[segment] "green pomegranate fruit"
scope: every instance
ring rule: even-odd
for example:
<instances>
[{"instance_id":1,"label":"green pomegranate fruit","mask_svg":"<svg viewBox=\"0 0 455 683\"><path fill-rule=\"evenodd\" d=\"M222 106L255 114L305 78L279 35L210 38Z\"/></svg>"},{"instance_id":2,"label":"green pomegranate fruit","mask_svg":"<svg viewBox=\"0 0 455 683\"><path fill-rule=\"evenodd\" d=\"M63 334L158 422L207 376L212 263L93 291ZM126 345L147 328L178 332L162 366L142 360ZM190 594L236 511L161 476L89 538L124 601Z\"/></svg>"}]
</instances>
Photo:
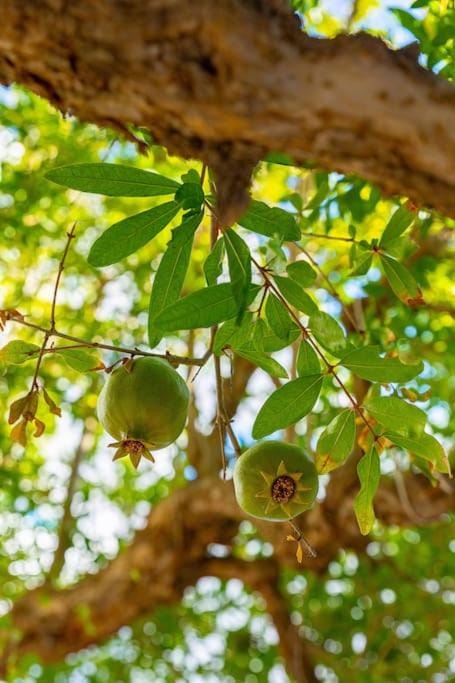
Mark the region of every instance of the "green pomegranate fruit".
<instances>
[{"instance_id":1,"label":"green pomegranate fruit","mask_svg":"<svg viewBox=\"0 0 455 683\"><path fill-rule=\"evenodd\" d=\"M293 518L312 506L318 491L318 477L316 468L299 447L278 441L265 441L255 445L240 456L236 463L233 476L236 499L240 507L250 515L272 521L284 521Z\"/></svg>"},{"instance_id":2,"label":"green pomegranate fruit","mask_svg":"<svg viewBox=\"0 0 455 683\"><path fill-rule=\"evenodd\" d=\"M99 396L97 410L99 419L105 429L116 441L111 447L117 447L114 460L128 455L136 468L142 456L154 461L150 449L161 449L174 442L183 430L187 416L189 400L189 392L184 380L168 362L160 358L142 357L125 363L110 374Z\"/></svg>"}]
</instances>

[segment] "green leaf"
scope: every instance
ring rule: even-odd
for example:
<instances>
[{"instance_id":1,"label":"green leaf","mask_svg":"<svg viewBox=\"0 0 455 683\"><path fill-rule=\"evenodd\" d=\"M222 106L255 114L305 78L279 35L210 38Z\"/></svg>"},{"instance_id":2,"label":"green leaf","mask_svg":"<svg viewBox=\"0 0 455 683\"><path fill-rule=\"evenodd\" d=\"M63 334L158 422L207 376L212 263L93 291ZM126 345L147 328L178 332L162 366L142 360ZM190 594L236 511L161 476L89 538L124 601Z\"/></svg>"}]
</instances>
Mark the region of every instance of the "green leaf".
<instances>
[{"instance_id":1,"label":"green leaf","mask_svg":"<svg viewBox=\"0 0 455 683\"><path fill-rule=\"evenodd\" d=\"M111 226L93 244L88 257L88 262L95 267L104 267L115 263L135 252L146 244L168 225L178 212L180 207L176 202L171 201L127 218Z\"/></svg>"},{"instance_id":2,"label":"green leaf","mask_svg":"<svg viewBox=\"0 0 455 683\"><path fill-rule=\"evenodd\" d=\"M389 242L393 241L403 233L414 221L415 215L404 206L400 206L394 213L387 224L380 239L379 246L383 247Z\"/></svg>"},{"instance_id":3,"label":"green leaf","mask_svg":"<svg viewBox=\"0 0 455 683\"><path fill-rule=\"evenodd\" d=\"M364 403L364 407L378 422L389 430L403 434L417 434L422 433L426 422L426 416L424 412L418 408L397 397L393 396L387 397L380 396L370 399Z\"/></svg>"},{"instance_id":4,"label":"green leaf","mask_svg":"<svg viewBox=\"0 0 455 683\"><path fill-rule=\"evenodd\" d=\"M252 342L256 350L268 352L272 352L279 351L295 341L300 335L300 331L298 327L292 328L287 339L283 339L277 336L271 329L265 320L260 319L255 322L253 329Z\"/></svg>"},{"instance_id":5,"label":"green leaf","mask_svg":"<svg viewBox=\"0 0 455 683\"><path fill-rule=\"evenodd\" d=\"M319 438L316 449L316 466L319 474L327 473L335 469L341 465L351 453L354 446L356 430L354 410L346 409L334 418L323 432Z\"/></svg>"},{"instance_id":6,"label":"green leaf","mask_svg":"<svg viewBox=\"0 0 455 683\"><path fill-rule=\"evenodd\" d=\"M288 378L288 372L283 366L274 359L260 352L256 351L247 350L241 347L235 350L236 354L246 359L272 376L280 378Z\"/></svg>"},{"instance_id":7,"label":"green leaf","mask_svg":"<svg viewBox=\"0 0 455 683\"><path fill-rule=\"evenodd\" d=\"M158 315L162 310L176 301L180 295L189 265L195 231L201 223L203 216L202 211L195 214L189 214L183 217L182 224L172 231L172 237L162 258L154 278L149 306L148 328L149 344L151 348L157 345L162 337L162 330L156 328L155 322Z\"/></svg>"},{"instance_id":8,"label":"green leaf","mask_svg":"<svg viewBox=\"0 0 455 683\"><path fill-rule=\"evenodd\" d=\"M317 278L317 274L315 270L307 262L303 261L295 261L295 262L288 264L286 268L288 275L294 280L298 282L301 286L306 287L312 285Z\"/></svg>"},{"instance_id":9,"label":"green leaf","mask_svg":"<svg viewBox=\"0 0 455 683\"><path fill-rule=\"evenodd\" d=\"M2 348L0 350L0 363L16 365L21 364L31 359L39 353L40 347L35 344L30 343L20 340L13 340L8 343Z\"/></svg>"},{"instance_id":10,"label":"green leaf","mask_svg":"<svg viewBox=\"0 0 455 683\"><path fill-rule=\"evenodd\" d=\"M309 326L313 335L321 345L335 356L339 356L346 348L346 339L343 330L335 319L328 314L318 310L315 314L310 317Z\"/></svg>"},{"instance_id":11,"label":"green leaf","mask_svg":"<svg viewBox=\"0 0 455 683\"><path fill-rule=\"evenodd\" d=\"M441 444L431 435L425 432L417 435L410 436L406 436L402 434L398 434L392 431L388 431L383 435L397 446L431 463L440 473L450 474L450 466L448 458Z\"/></svg>"},{"instance_id":12,"label":"green leaf","mask_svg":"<svg viewBox=\"0 0 455 683\"><path fill-rule=\"evenodd\" d=\"M68 366L80 373L84 373L98 367L100 363L99 357L95 351L86 349L60 349L56 354L65 360Z\"/></svg>"},{"instance_id":13,"label":"green leaf","mask_svg":"<svg viewBox=\"0 0 455 683\"><path fill-rule=\"evenodd\" d=\"M290 334L297 327L291 318L287 310L281 301L273 294L269 293L266 303L265 310L267 321L272 331L280 338L289 343Z\"/></svg>"},{"instance_id":14,"label":"green leaf","mask_svg":"<svg viewBox=\"0 0 455 683\"><path fill-rule=\"evenodd\" d=\"M369 251L363 251L357 250L354 259L355 266L351 272L351 276L361 276L366 274L369 270L372 264L373 254ZM357 246L353 245L353 249Z\"/></svg>"},{"instance_id":15,"label":"green leaf","mask_svg":"<svg viewBox=\"0 0 455 683\"><path fill-rule=\"evenodd\" d=\"M221 275L223 266L223 261L225 253L225 246L223 238L219 238L214 247L206 259L203 266L205 278L208 285L215 285L219 276Z\"/></svg>"},{"instance_id":16,"label":"green leaf","mask_svg":"<svg viewBox=\"0 0 455 683\"><path fill-rule=\"evenodd\" d=\"M297 374L301 376L316 374L321 372L321 368L320 361L315 351L308 341L303 340L299 348L296 364Z\"/></svg>"},{"instance_id":17,"label":"green leaf","mask_svg":"<svg viewBox=\"0 0 455 683\"><path fill-rule=\"evenodd\" d=\"M249 288L251 284L251 256L247 244L234 230L230 229L225 231L224 236L225 245L228 259L230 278L233 292L238 304L238 319L240 322L247 304L247 299Z\"/></svg>"},{"instance_id":18,"label":"green leaf","mask_svg":"<svg viewBox=\"0 0 455 683\"><path fill-rule=\"evenodd\" d=\"M65 166L54 169L46 173L45 177L56 183L72 189L111 196L129 197L150 196L156 196L174 194L181 185L171 179L165 177L158 174L128 166L108 163L82 163Z\"/></svg>"},{"instance_id":19,"label":"green leaf","mask_svg":"<svg viewBox=\"0 0 455 683\"><path fill-rule=\"evenodd\" d=\"M290 278L283 277L275 275L274 279L277 286L284 298L293 306L298 310L310 316L318 311L317 306L313 300L296 281Z\"/></svg>"},{"instance_id":20,"label":"green leaf","mask_svg":"<svg viewBox=\"0 0 455 683\"><path fill-rule=\"evenodd\" d=\"M209 327L235 317L238 311L238 303L233 294L230 282L211 286L188 295L161 311L155 320L156 327L165 332ZM248 304L252 303L261 287L253 285L250 289L248 297Z\"/></svg>"},{"instance_id":21,"label":"green leaf","mask_svg":"<svg viewBox=\"0 0 455 683\"><path fill-rule=\"evenodd\" d=\"M204 192L199 182L184 182L177 190L175 194L175 200L185 209L191 209L200 211L202 204L204 201Z\"/></svg>"},{"instance_id":22,"label":"green leaf","mask_svg":"<svg viewBox=\"0 0 455 683\"><path fill-rule=\"evenodd\" d=\"M277 233L282 239L292 241L300 239L300 231L294 218L289 212L277 207L270 207L263 202L252 200L247 211L238 221L241 226L254 232L271 237Z\"/></svg>"},{"instance_id":23,"label":"green leaf","mask_svg":"<svg viewBox=\"0 0 455 683\"><path fill-rule=\"evenodd\" d=\"M375 515L373 505L373 499L378 487L380 479L380 470L379 457L374 447L370 452L364 455L358 463L357 470L360 483L360 490L355 499L354 504L354 509L361 534L366 535L371 532L375 519Z\"/></svg>"},{"instance_id":24,"label":"green leaf","mask_svg":"<svg viewBox=\"0 0 455 683\"><path fill-rule=\"evenodd\" d=\"M229 320L219 327L216 333L213 346L213 350L216 355L220 355L224 349L228 347L235 350L243 346L251 337L254 329L252 323L253 314L246 313L240 325L235 319Z\"/></svg>"},{"instance_id":25,"label":"green leaf","mask_svg":"<svg viewBox=\"0 0 455 683\"><path fill-rule=\"evenodd\" d=\"M323 377L320 373L292 380L271 394L260 409L253 426L252 434L254 438L258 439L297 422L310 412L317 400L322 386Z\"/></svg>"},{"instance_id":26,"label":"green leaf","mask_svg":"<svg viewBox=\"0 0 455 683\"><path fill-rule=\"evenodd\" d=\"M386 277L392 289L398 298L408 305L418 305L424 303L422 297L421 291L414 278L408 270L399 262L387 255L381 254L380 256Z\"/></svg>"},{"instance_id":27,"label":"green leaf","mask_svg":"<svg viewBox=\"0 0 455 683\"><path fill-rule=\"evenodd\" d=\"M403 364L398 358L380 357L381 349L377 346L366 346L351 351L344 356L340 362L343 366L348 368L358 376L369 381L385 383L394 382L406 382L412 379L421 373L423 369L423 362L411 365Z\"/></svg>"}]
</instances>

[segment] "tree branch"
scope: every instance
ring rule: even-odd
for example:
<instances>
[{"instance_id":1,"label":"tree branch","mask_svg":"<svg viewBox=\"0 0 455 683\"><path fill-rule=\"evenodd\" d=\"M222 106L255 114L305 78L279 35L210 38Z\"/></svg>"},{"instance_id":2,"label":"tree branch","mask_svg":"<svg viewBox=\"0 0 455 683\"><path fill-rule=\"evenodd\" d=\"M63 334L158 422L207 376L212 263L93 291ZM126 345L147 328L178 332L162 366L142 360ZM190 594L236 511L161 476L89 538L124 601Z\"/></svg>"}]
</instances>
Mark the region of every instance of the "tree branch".
<instances>
[{"instance_id":1,"label":"tree branch","mask_svg":"<svg viewBox=\"0 0 455 683\"><path fill-rule=\"evenodd\" d=\"M88 576L73 587L61 591L45 586L27 593L14 604L11 623L21 631L21 639L10 656L21 656L33 651L46 662L58 662L68 653L94 643L100 643L120 628L160 605L179 602L184 588L208 572L208 546L213 542L231 545L239 523L245 517L235 502L232 483L209 477L197 481L186 488L176 491L152 510L146 528L138 533L129 547L97 574ZM362 552L368 542L367 538L360 537L352 508L355 489L347 494L336 510L323 503L316 506L299 520L302 531L317 551L316 559L304 558L301 565L296 565L294 545L286 542L285 525L253 520L265 539L274 544L276 564L323 573L342 547ZM453 507L455 495L453 485L450 481L450 493L431 486L423 477L411 475L405 478L408 496L412 506L430 522ZM375 499L376 515L386 524L408 525L413 523L402 506L393 481L383 478ZM272 592L265 596L267 601L276 606L277 595ZM256 571L256 561L249 565L250 578ZM245 578L246 583L254 584L253 580Z\"/></svg>"},{"instance_id":2,"label":"tree branch","mask_svg":"<svg viewBox=\"0 0 455 683\"><path fill-rule=\"evenodd\" d=\"M432 207L446 215L455 216L455 175L453 167L455 140L455 87L420 67L412 50L391 51L380 39L364 34L338 36L332 40L311 38L303 34L286 1L201 0L197 4L188 0L97 0L37 0L31 4L20 0L1 0L2 20L0 27L0 83L19 82L50 101L61 110L76 115L79 119L125 131L129 123L150 129L156 141L180 156L202 158L226 184L219 193L234 196L238 214L244 207L243 192L235 183L240 170L249 169L268 152L285 152L298 163L310 161L325 169L357 174L379 185L386 194L408 195L417 205Z\"/></svg>"}]
</instances>

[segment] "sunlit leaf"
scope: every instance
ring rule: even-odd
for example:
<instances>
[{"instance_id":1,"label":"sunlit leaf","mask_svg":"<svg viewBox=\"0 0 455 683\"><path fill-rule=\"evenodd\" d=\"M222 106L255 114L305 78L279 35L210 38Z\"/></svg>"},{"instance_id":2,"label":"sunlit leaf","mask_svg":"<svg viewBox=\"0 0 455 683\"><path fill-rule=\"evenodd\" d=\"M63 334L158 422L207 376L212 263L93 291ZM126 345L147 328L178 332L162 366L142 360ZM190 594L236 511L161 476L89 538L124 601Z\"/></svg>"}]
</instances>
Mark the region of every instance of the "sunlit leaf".
<instances>
[{"instance_id":1,"label":"sunlit leaf","mask_svg":"<svg viewBox=\"0 0 455 683\"><path fill-rule=\"evenodd\" d=\"M273 294L269 293L266 303L265 310L267 321L274 334L288 343L289 343L290 335L297 327L283 303Z\"/></svg>"},{"instance_id":2,"label":"sunlit leaf","mask_svg":"<svg viewBox=\"0 0 455 683\"><path fill-rule=\"evenodd\" d=\"M346 340L344 332L336 320L328 314L322 311L318 311L310 316L309 326L313 335L322 346L336 356L342 353L346 348Z\"/></svg>"},{"instance_id":3,"label":"sunlit leaf","mask_svg":"<svg viewBox=\"0 0 455 683\"><path fill-rule=\"evenodd\" d=\"M251 284L251 257L249 249L247 245L244 241L233 229L225 230L224 237L224 241L228 259L230 279L233 293L238 303L238 320L240 320L246 307L249 288Z\"/></svg>"},{"instance_id":4,"label":"sunlit leaf","mask_svg":"<svg viewBox=\"0 0 455 683\"><path fill-rule=\"evenodd\" d=\"M93 244L88 257L89 263L96 267L104 267L117 262L135 252L146 244L168 225L181 208L177 202L171 201L125 219L111 226Z\"/></svg>"},{"instance_id":5,"label":"sunlit leaf","mask_svg":"<svg viewBox=\"0 0 455 683\"><path fill-rule=\"evenodd\" d=\"M189 265L195 232L202 221L203 212L184 216L181 225L173 230L171 239L166 248L154 277L149 306L148 328L149 344L151 348L155 347L162 337L162 330L158 329L155 323L157 317L162 310L176 301L180 295Z\"/></svg>"},{"instance_id":6,"label":"sunlit leaf","mask_svg":"<svg viewBox=\"0 0 455 683\"><path fill-rule=\"evenodd\" d=\"M277 233L282 239L294 241L300 239L300 231L294 218L289 212L277 207L270 207L266 204L260 201L252 200L247 211L238 221L241 226L251 231L271 237Z\"/></svg>"},{"instance_id":7,"label":"sunlit leaf","mask_svg":"<svg viewBox=\"0 0 455 683\"><path fill-rule=\"evenodd\" d=\"M84 373L94 369L99 366L99 356L95 351L87 349L70 349L60 348L55 353L64 359L68 366L80 373Z\"/></svg>"},{"instance_id":8,"label":"sunlit leaf","mask_svg":"<svg viewBox=\"0 0 455 683\"><path fill-rule=\"evenodd\" d=\"M230 282L211 286L193 293L168 306L160 312L155 320L156 327L166 332L170 332L178 330L202 328L211 326L225 321L235 317L238 311L238 303L233 294ZM250 289L247 302L252 303L260 288L254 284Z\"/></svg>"},{"instance_id":9,"label":"sunlit leaf","mask_svg":"<svg viewBox=\"0 0 455 683\"><path fill-rule=\"evenodd\" d=\"M346 409L337 415L324 430L319 438L316 448L316 465L317 469L320 474L327 473L335 469L341 465L351 453L354 446L356 429L354 411L350 409Z\"/></svg>"},{"instance_id":10,"label":"sunlit leaf","mask_svg":"<svg viewBox=\"0 0 455 683\"><path fill-rule=\"evenodd\" d=\"M240 346L235 352L238 355L246 359L272 376L280 378L287 378L288 376L287 370L279 363L274 359L260 352L256 351L247 350Z\"/></svg>"},{"instance_id":11,"label":"sunlit leaf","mask_svg":"<svg viewBox=\"0 0 455 683\"><path fill-rule=\"evenodd\" d=\"M321 364L317 353L308 341L304 340L300 345L298 352L296 364L297 373L299 376L303 376L320 373L321 369Z\"/></svg>"},{"instance_id":12,"label":"sunlit leaf","mask_svg":"<svg viewBox=\"0 0 455 683\"><path fill-rule=\"evenodd\" d=\"M423 362L412 365L405 365L397 358L381 357L381 348L377 346L366 346L351 351L344 356L340 362L344 366L351 370L358 376L369 381L385 383L394 382L406 382L412 379L421 373L423 369Z\"/></svg>"},{"instance_id":13,"label":"sunlit leaf","mask_svg":"<svg viewBox=\"0 0 455 683\"><path fill-rule=\"evenodd\" d=\"M223 266L223 261L225 253L225 244L223 238L219 238L214 247L204 262L204 274L208 285L215 285L219 276L221 275Z\"/></svg>"},{"instance_id":14,"label":"sunlit leaf","mask_svg":"<svg viewBox=\"0 0 455 683\"><path fill-rule=\"evenodd\" d=\"M355 499L354 504L354 509L361 534L366 535L371 532L375 519L375 514L373 506L373 499L378 487L380 479L380 470L379 457L374 447L370 452L364 455L358 463L357 471L360 483L360 490Z\"/></svg>"},{"instance_id":15,"label":"sunlit leaf","mask_svg":"<svg viewBox=\"0 0 455 683\"><path fill-rule=\"evenodd\" d=\"M398 298L408 305L412 306L423 305L424 303L420 289L411 273L400 263L396 260L384 254L381 254L381 260L384 270L386 276L392 289Z\"/></svg>"},{"instance_id":16,"label":"sunlit leaf","mask_svg":"<svg viewBox=\"0 0 455 683\"><path fill-rule=\"evenodd\" d=\"M409 211L405 206L401 206L396 210L387 224L381 237L379 244L381 247L385 246L390 242L394 240L402 234L413 222L416 215Z\"/></svg>"},{"instance_id":17,"label":"sunlit leaf","mask_svg":"<svg viewBox=\"0 0 455 683\"><path fill-rule=\"evenodd\" d=\"M289 382L270 395L261 408L254 422L252 433L254 438L258 439L295 423L309 413L317 401L322 385L323 378L320 373L299 378Z\"/></svg>"},{"instance_id":18,"label":"sunlit leaf","mask_svg":"<svg viewBox=\"0 0 455 683\"><path fill-rule=\"evenodd\" d=\"M155 196L173 194L178 190L180 184L169 178L147 171L129 166L107 163L79 163L60 167L50 170L45 177L56 183L75 190L112 196L128 197Z\"/></svg>"},{"instance_id":19,"label":"sunlit leaf","mask_svg":"<svg viewBox=\"0 0 455 683\"><path fill-rule=\"evenodd\" d=\"M31 359L36 356L40 349L39 346L20 340L13 340L8 343L2 348L0 350L0 362L5 363L6 365L10 364L15 365L21 364Z\"/></svg>"},{"instance_id":20,"label":"sunlit leaf","mask_svg":"<svg viewBox=\"0 0 455 683\"><path fill-rule=\"evenodd\" d=\"M289 276L294 280L298 282L301 286L306 287L312 285L317 278L317 274L311 265L304 261L296 261L287 265L286 270Z\"/></svg>"},{"instance_id":21,"label":"sunlit leaf","mask_svg":"<svg viewBox=\"0 0 455 683\"><path fill-rule=\"evenodd\" d=\"M386 397L382 396L378 396L370 399L363 404L366 409L378 422L389 430L402 434L417 434L422 433L426 422L426 416L424 412L418 408L395 396Z\"/></svg>"},{"instance_id":22,"label":"sunlit leaf","mask_svg":"<svg viewBox=\"0 0 455 683\"><path fill-rule=\"evenodd\" d=\"M287 301L287 302L298 310L310 316L317 312L317 305L302 287L299 283L292 279L287 277L275 276L274 279L276 284L282 295Z\"/></svg>"},{"instance_id":23,"label":"sunlit leaf","mask_svg":"<svg viewBox=\"0 0 455 683\"><path fill-rule=\"evenodd\" d=\"M437 439L425 432L412 436L406 436L402 434L398 434L392 431L388 431L383 435L397 446L430 462L439 472L443 473L450 474L450 465L444 449Z\"/></svg>"}]
</instances>

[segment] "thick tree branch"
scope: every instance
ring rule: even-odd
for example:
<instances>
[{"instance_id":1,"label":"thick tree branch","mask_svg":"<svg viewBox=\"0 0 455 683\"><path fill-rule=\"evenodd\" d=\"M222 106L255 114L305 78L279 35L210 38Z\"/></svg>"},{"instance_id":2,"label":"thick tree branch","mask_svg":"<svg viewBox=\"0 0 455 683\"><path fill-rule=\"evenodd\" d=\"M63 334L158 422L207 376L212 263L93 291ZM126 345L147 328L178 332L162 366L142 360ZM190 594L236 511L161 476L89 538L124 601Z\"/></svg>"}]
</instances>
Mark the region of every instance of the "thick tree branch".
<instances>
[{"instance_id":1,"label":"thick tree branch","mask_svg":"<svg viewBox=\"0 0 455 683\"><path fill-rule=\"evenodd\" d=\"M160 605L178 602L186 585L211 572L209 545L214 542L231 545L239 523L244 517L235 500L231 483L207 477L177 491L152 510L146 528L138 533L129 547L96 575L90 575L72 588L60 591L46 586L28 593L15 604L12 614L13 625L21 630L21 639L15 654L21 656L33 650L46 662L59 661L69 652L78 650L92 643L100 643L120 628ZM304 558L302 567L322 574L341 548L352 548L361 552L369 540L361 537L351 508L356 489L347 493L336 510L323 502L301 518L300 526L318 553L316 559ZM455 495L452 483L449 493L431 486L423 477L411 475L405 478L408 496L412 507L430 521L453 508ZM381 484L375 500L376 514L385 523L408 525L414 522L403 508L394 483L386 479ZM287 532L284 524L257 523L262 536L274 545L275 563L296 568L294 545L285 541ZM260 569L255 569L256 562L252 562L244 581L262 591L261 586L251 578ZM265 601L274 605L277 598L270 587L265 589ZM267 565L275 577L275 565Z\"/></svg>"},{"instance_id":2,"label":"thick tree branch","mask_svg":"<svg viewBox=\"0 0 455 683\"><path fill-rule=\"evenodd\" d=\"M125 131L130 123L150 128L156 140L181 156L201 158L209 164L225 187L218 187L222 197L232 196L232 206L222 212L231 220L244 209L244 193L236 180L240 169L248 169L268 152L281 150L299 162L312 161L323 168L358 174L378 184L385 193L410 196L416 204L435 208L446 215L455 216L455 174L453 163L455 148L455 91L453 86L419 67L415 55L409 50L392 51L379 39L366 35L340 36L333 40L314 39L303 35L286 1L201 0L196 3L186 0L72 0L0 1L0 83L18 82L50 100L55 106L84 120Z\"/></svg>"}]
</instances>

